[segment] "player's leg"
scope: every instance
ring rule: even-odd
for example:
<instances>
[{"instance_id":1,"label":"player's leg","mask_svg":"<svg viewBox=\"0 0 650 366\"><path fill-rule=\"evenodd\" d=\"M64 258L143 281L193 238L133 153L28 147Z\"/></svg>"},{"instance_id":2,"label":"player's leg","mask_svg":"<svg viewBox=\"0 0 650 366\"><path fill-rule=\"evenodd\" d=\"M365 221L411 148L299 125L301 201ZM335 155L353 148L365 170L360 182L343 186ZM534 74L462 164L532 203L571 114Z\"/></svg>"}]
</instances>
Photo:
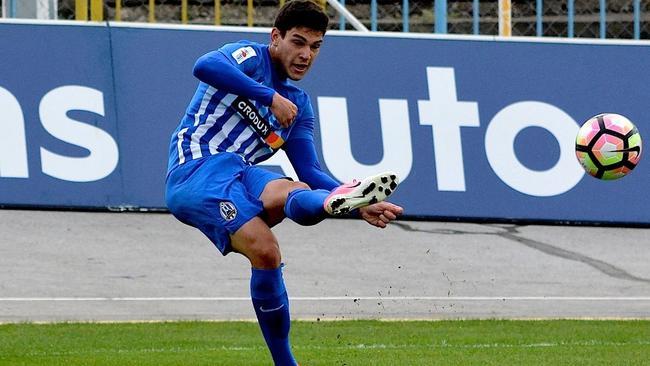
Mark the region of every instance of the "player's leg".
<instances>
[{"instance_id":1,"label":"player's leg","mask_svg":"<svg viewBox=\"0 0 650 366\"><path fill-rule=\"evenodd\" d=\"M277 179L268 183L260 195L260 199L263 203L265 212L262 218L272 227L286 217L299 224L305 226L317 224L328 216L323 208L323 202L330 192L325 190L311 190L308 185L302 182L296 182L285 179Z\"/></svg>"},{"instance_id":2,"label":"player's leg","mask_svg":"<svg viewBox=\"0 0 650 366\"><path fill-rule=\"evenodd\" d=\"M289 365L293 366L297 364L292 354L289 340L290 324L290 317L288 297L282 275L281 254L277 240L266 223L256 216L245 224L231 236L231 245L233 250L242 254L250 260L252 268L250 287L252 301L260 327L275 364L281 366Z\"/></svg>"},{"instance_id":3,"label":"player's leg","mask_svg":"<svg viewBox=\"0 0 650 366\"><path fill-rule=\"evenodd\" d=\"M361 181L342 185L330 192L325 190L311 190L305 183L292 181L287 179L276 179L266 181L266 185L261 188L260 184L261 180L244 179L245 184L254 192L261 192L258 197L264 204L264 213L262 217L271 227L280 222L285 216L301 225L315 225L330 215L344 215L355 209L385 200L396 188L399 183L397 176L391 172L387 172L368 177ZM251 167L251 172L258 172L259 168ZM263 175L268 173L258 173Z\"/></svg>"},{"instance_id":4,"label":"player's leg","mask_svg":"<svg viewBox=\"0 0 650 366\"><path fill-rule=\"evenodd\" d=\"M166 193L167 204L171 212L181 221L202 231L224 255L234 250L240 252L250 259L252 268L251 285L251 294L262 332L277 365L296 365L289 347L288 336L290 322L287 296L280 267L280 250L276 239L265 222L259 217L264 211L263 202L258 198L261 191L253 192L241 181L247 167L240 158L232 154L222 153L209 158L190 161L174 170L168 177ZM271 180L281 176L269 176L261 174L253 174L248 177L250 181L260 182L262 188Z\"/></svg>"},{"instance_id":5,"label":"player's leg","mask_svg":"<svg viewBox=\"0 0 650 366\"><path fill-rule=\"evenodd\" d=\"M250 166L245 168L241 176L241 183L246 189L249 196L248 200L258 202L262 209L257 216L251 219L230 236L230 241L232 249L246 256L250 261L252 266L251 285L251 296L260 327L276 365L296 365L295 361L291 353L289 340L290 322L290 316L287 292L282 275L281 256L278 242L270 228L284 219L284 206L290 191L309 188L305 183L295 182L279 174L254 166Z\"/></svg>"},{"instance_id":6,"label":"player's leg","mask_svg":"<svg viewBox=\"0 0 650 366\"><path fill-rule=\"evenodd\" d=\"M346 214L355 209L370 205L384 200L395 191L399 182L397 175L392 172L385 172L372 176L370 176L360 181L353 181L352 183L344 184L333 190L324 200L324 208L327 213L334 216Z\"/></svg>"},{"instance_id":7,"label":"player's leg","mask_svg":"<svg viewBox=\"0 0 650 366\"><path fill-rule=\"evenodd\" d=\"M311 190L308 185L302 182L296 182L286 177L256 166L250 166L243 171L242 182L247 188L248 192L262 202L265 211L259 215L271 228L286 217L301 225L313 225L323 220L327 215L323 208L324 200L330 192L323 190Z\"/></svg>"},{"instance_id":8,"label":"player's leg","mask_svg":"<svg viewBox=\"0 0 650 366\"><path fill-rule=\"evenodd\" d=\"M391 172L385 172L357 181L339 186L330 192L323 190L312 190L301 188L291 190L287 196L284 211L287 217L302 225L313 225L321 221L329 215L335 216L347 214L356 209L383 201L395 191L399 182L397 175Z\"/></svg>"}]
</instances>

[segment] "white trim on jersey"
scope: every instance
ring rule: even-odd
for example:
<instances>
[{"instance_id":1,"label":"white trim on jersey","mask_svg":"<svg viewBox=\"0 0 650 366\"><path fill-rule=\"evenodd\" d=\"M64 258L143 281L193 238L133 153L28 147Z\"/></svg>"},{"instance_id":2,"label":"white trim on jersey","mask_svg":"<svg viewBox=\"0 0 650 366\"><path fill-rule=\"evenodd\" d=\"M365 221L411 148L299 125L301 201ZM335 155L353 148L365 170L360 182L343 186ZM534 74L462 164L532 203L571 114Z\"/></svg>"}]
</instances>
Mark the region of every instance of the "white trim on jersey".
<instances>
[{"instance_id":1,"label":"white trim on jersey","mask_svg":"<svg viewBox=\"0 0 650 366\"><path fill-rule=\"evenodd\" d=\"M196 159L202 157L201 146L201 139L210 128L213 127L217 119L223 116L232 102L237 96L233 94L226 94L219 103L212 114L208 115L204 124L198 126L191 136L190 143L190 150L192 154L192 159ZM203 108L205 114L205 108ZM232 119L232 117L228 120Z\"/></svg>"},{"instance_id":2,"label":"white trim on jersey","mask_svg":"<svg viewBox=\"0 0 650 366\"><path fill-rule=\"evenodd\" d=\"M196 159L202 157L201 146L201 138L214 123L208 123L210 118L209 116L205 124L198 126L195 131L191 134L190 141L190 150L192 155L192 159Z\"/></svg>"},{"instance_id":3,"label":"white trim on jersey","mask_svg":"<svg viewBox=\"0 0 650 366\"><path fill-rule=\"evenodd\" d=\"M247 164L253 164L266 159L274 154L274 150L269 147L266 143L232 106L238 95L226 93L206 84L201 86L196 90L203 95L193 97L194 106L189 108L197 108L196 113L187 113L181 123L186 126L179 130L175 137L178 141L174 141L178 155L178 164L216 154L220 152L229 152L239 155ZM268 107L251 101L267 119L273 115Z\"/></svg>"},{"instance_id":4,"label":"white trim on jersey","mask_svg":"<svg viewBox=\"0 0 650 366\"><path fill-rule=\"evenodd\" d=\"M256 151L248 160L253 163L255 163L258 161L257 159L262 157L266 155L270 155L273 154L273 150L267 147L263 147Z\"/></svg>"},{"instance_id":5,"label":"white trim on jersey","mask_svg":"<svg viewBox=\"0 0 650 366\"><path fill-rule=\"evenodd\" d=\"M178 140L177 144L177 148L179 157L179 164L183 164L185 161L185 157L183 153L182 144L184 140L183 135L187 132L189 128L188 129L187 127L180 130L177 135Z\"/></svg>"},{"instance_id":6,"label":"white trim on jersey","mask_svg":"<svg viewBox=\"0 0 650 366\"><path fill-rule=\"evenodd\" d=\"M241 117L235 112L222 126L218 133L210 140L208 144L211 154L215 154L218 152L217 149L221 143L225 140L233 129L240 123Z\"/></svg>"},{"instance_id":7,"label":"white trim on jersey","mask_svg":"<svg viewBox=\"0 0 650 366\"><path fill-rule=\"evenodd\" d=\"M241 156L245 157L249 155L258 145L256 142L253 142L247 147L241 155Z\"/></svg>"},{"instance_id":8,"label":"white trim on jersey","mask_svg":"<svg viewBox=\"0 0 650 366\"><path fill-rule=\"evenodd\" d=\"M244 142L249 139L251 135L255 133L252 128L248 127L247 127L234 141L232 146L229 147L225 150L228 152L237 152L241 147Z\"/></svg>"},{"instance_id":9,"label":"white trim on jersey","mask_svg":"<svg viewBox=\"0 0 650 366\"><path fill-rule=\"evenodd\" d=\"M199 125L200 121L200 117L204 114L211 99L214 94L217 90L217 89L213 87L208 85L208 87L202 99L202 101L199 109L195 115L194 114L195 120L194 125L195 127Z\"/></svg>"}]
</instances>

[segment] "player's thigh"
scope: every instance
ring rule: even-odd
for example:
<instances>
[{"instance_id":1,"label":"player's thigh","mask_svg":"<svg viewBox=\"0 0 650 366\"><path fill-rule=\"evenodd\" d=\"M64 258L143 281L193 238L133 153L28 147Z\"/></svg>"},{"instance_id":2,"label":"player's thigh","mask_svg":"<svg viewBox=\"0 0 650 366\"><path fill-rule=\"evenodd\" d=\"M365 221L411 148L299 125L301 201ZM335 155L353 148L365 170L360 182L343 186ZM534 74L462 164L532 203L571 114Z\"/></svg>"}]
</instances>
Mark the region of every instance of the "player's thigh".
<instances>
[{"instance_id":1,"label":"player's thigh","mask_svg":"<svg viewBox=\"0 0 650 366\"><path fill-rule=\"evenodd\" d=\"M245 169L241 177L241 181L247 189L250 194L260 200L264 209L261 215L262 219L271 227L282 221L285 217L284 212L284 208L289 192L301 188L309 188L305 183L292 181L290 178L263 168L255 166L250 166Z\"/></svg>"},{"instance_id":2,"label":"player's thigh","mask_svg":"<svg viewBox=\"0 0 650 366\"><path fill-rule=\"evenodd\" d=\"M281 255L278 242L268 225L259 217L254 217L242 226L230 236L230 242L233 250L242 254L248 258L254 268L265 269L274 269L279 267L281 262Z\"/></svg>"},{"instance_id":3,"label":"player's thigh","mask_svg":"<svg viewBox=\"0 0 650 366\"><path fill-rule=\"evenodd\" d=\"M250 193L247 187L241 182L240 178L245 168L240 159L232 154L220 154L209 158L188 162L174 170L169 176L167 184L166 196L167 204L170 210L179 220L200 230L207 236L224 255L231 251L230 236L238 231L244 225L262 213L264 209L261 201Z\"/></svg>"}]
</instances>

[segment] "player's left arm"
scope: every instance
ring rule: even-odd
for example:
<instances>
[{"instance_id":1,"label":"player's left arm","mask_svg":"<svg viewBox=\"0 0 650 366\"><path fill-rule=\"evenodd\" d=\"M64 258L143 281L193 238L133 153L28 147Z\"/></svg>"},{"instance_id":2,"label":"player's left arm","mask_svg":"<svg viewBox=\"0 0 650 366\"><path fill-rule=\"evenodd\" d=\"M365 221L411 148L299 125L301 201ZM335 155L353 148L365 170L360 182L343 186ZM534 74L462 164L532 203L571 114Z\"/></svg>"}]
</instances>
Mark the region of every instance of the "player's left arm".
<instances>
[{"instance_id":1,"label":"player's left arm","mask_svg":"<svg viewBox=\"0 0 650 366\"><path fill-rule=\"evenodd\" d=\"M314 145L313 140L303 139L295 139L288 142L284 148L285 151L300 180L306 183L313 189L325 189L330 191L341 184L323 171L320 166ZM394 220L404 211L401 207L387 201L383 201L364 207L358 209L358 213L352 212L350 216L359 216L371 225L381 228L385 228L387 224Z\"/></svg>"},{"instance_id":2,"label":"player's left arm","mask_svg":"<svg viewBox=\"0 0 650 366\"><path fill-rule=\"evenodd\" d=\"M315 115L307 94L303 92L298 96L297 101L299 113L293 125L288 139L282 147L299 177L299 180L307 184L313 189L324 189L330 191L340 185L338 181L323 171L318 158L314 144L313 132L315 123Z\"/></svg>"},{"instance_id":3,"label":"player's left arm","mask_svg":"<svg viewBox=\"0 0 650 366\"><path fill-rule=\"evenodd\" d=\"M330 191L341 184L322 170L317 157L315 148L312 140L302 138L287 141L283 147L300 180L306 183L313 189L325 189ZM383 201L358 209L358 216L370 224L380 228L385 228L390 221L394 220L403 213L403 208L387 201Z\"/></svg>"},{"instance_id":4,"label":"player's left arm","mask_svg":"<svg viewBox=\"0 0 650 366\"><path fill-rule=\"evenodd\" d=\"M314 143L313 133L315 118L311 105L307 99L298 121L292 128L290 137L283 147L300 180L306 183L313 189L325 189L330 191L339 186L340 182L330 176L322 170L316 151ZM367 222L372 225L382 228L386 227L389 222L396 219L403 211L403 207L384 201L358 209L358 215Z\"/></svg>"},{"instance_id":5,"label":"player's left arm","mask_svg":"<svg viewBox=\"0 0 650 366\"><path fill-rule=\"evenodd\" d=\"M330 191L339 186L341 183L336 180L323 171L319 162L313 140L306 138L291 138L284 144L283 148L292 165L296 171L299 180L307 184L313 189L324 189Z\"/></svg>"}]
</instances>

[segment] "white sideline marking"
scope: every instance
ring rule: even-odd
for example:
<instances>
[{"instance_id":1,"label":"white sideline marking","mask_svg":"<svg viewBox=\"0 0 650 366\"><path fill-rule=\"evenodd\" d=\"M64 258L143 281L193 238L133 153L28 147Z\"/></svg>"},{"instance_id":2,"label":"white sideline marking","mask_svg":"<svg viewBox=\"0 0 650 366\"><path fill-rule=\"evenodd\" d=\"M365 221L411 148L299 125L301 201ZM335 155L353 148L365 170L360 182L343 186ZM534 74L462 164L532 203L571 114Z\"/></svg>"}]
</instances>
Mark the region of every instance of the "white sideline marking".
<instances>
[{"instance_id":1,"label":"white sideline marking","mask_svg":"<svg viewBox=\"0 0 650 366\"><path fill-rule=\"evenodd\" d=\"M612 301L616 302L639 301L650 301L650 296L624 297L594 297L530 296L479 297L413 296L335 296L331 297L289 297L290 301L359 301L363 300L374 301L467 301L570 301ZM5 297L0 299L0 302L63 302L67 301L74 302L117 302L121 301L125 302L132 301L154 302L175 301L222 301L227 302L250 301L250 297Z\"/></svg>"}]
</instances>

